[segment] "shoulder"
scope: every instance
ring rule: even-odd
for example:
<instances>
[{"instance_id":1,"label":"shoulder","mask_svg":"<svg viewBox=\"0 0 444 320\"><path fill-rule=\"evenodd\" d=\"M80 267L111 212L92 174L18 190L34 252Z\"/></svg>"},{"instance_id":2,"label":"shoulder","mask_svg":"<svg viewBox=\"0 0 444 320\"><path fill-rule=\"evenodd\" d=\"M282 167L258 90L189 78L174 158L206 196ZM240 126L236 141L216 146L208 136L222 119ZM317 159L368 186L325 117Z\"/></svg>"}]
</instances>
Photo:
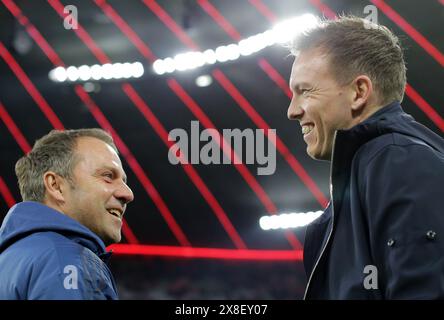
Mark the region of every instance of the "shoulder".
<instances>
[{"instance_id":1,"label":"shoulder","mask_svg":"<svg viewBox=\"0 0 444 320\"><path fill-rule=\"evenodd\" d=\"M377 162L383 162L387 165L391 165L416 164L415 168L422 165L436 165L440 166L444 165L444 155L433 148L421 139L399 133L388 133L380 136L366 143L359 148L355 155L353 160L355 164L359 166L360 171L367 171L371 165Z\"/></svg>"},{"instance_id":2,"label":"shoulder","mask_svg":"<svg viewBox=\"0 0 444 320\"><path fill-rule=\"evenodd\" d=\"M15 291L20 293L20 297L27 299L103 299L107 296L115 297L111 276L107 268L97 255L90 250L56 232L39 232L28 236L11 245L0 257L0 265L2 269L11 272L8 280L8 287L14 287Z\"/></svg>"},{"instance_id":3,"label":"shoulder","mask_svg":"<svg viewBox=\"0 0 444 320\"><path fill-rule=\"evenodd\" d=\"M404 190L408 188L418 189L421 186L429 185L427 189L434 188L434 193L441 189L439 186L444 180L444 155L420 139L397 133L391 133L376 138L363 145L355 155L352 165L352 174L357 178L357 182L360 190L364 193L367 191L366 185L372 185L379 190L386 188L399 188Z\"/></svg>"},{"instance_id":4,"label":"shoulder","mask_svg":"<svg viewBox=\"0 0 444 320\"><path fill-rule=\"evenodd\" d=\"M66 264L66 259L73 261L80 261L76 253L78 249L74 246L70 245L56 234L51 232L37 232L18 240L6 249L0 256L0 268L2 271L0 277L0 297L6 299L28 299L32 298L32 294L37 290L41 292L46 290L59 291L54 289L54 283L61 283Z\"/></svg>"},{"instance_id":5,"label":"shoulder","mask_svg":"<svg viewBox=\"0 0 444 320\"><path fill-rule=\"evenodd\" d=\"M5 273L9 273L11 282L16 284L25 283L31 283L38 280L36 278L61 278L67 270L67 266L73 265L82 266L82 259L81 257L82 247L76 243L54 232L38 232L27 236L15 242L3 252L0 257L0 267Z\"/></svg>"},{"instance_id":6,"label":"shoulder","mask_svg":"<svg viewBox=\"0 0 444 320\"><path fill-rule=\"evenodd\" d=\"M31 264L37 264L50 257L56 262L61 260L62 257L74 257L80 255L82 250L82 246L55 232L50 232L38 232L27 236L17 241L5 250L4 254L16 259L25 260Z\"/></svg>"}]
</instances>

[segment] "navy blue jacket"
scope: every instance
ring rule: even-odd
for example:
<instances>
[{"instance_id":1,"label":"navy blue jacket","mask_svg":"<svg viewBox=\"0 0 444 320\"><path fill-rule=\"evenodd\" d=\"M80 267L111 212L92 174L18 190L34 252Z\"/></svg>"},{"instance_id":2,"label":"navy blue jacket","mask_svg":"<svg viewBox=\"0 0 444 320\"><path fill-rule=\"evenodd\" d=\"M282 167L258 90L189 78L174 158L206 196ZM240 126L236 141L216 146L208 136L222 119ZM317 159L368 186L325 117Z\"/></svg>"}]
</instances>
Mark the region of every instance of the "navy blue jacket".
<instances>
[{"instance_id":1,"label":"navy blue jacket","mask_svg":"<svg viewBox=\"0 0 444 320\"><path fill-rule=\"evenodd\" d=\"M323 215L307 228L304 249L304 265L309 279L305 294L305 299L444 299L444 139L417 122L403 111L399 103L395 102L379 110L365 121L348 130L338 130L336 133L331 164L331 200Z\"/></svg>"},{"instance_id":2,"label":"navy blue jacket","mask_svg":"<svg viewBox=\"0 0 444 320\"><path fill-rule=\"evenodd\" d=\"M104 244L98 236L75 220L40 203L34 202L23 202L17 204L10 209L0 229L0 299L30 299L55 299L59 300L78 299L117 299L117 292L112 275L105 262L110 254L106 252Z\"/></svg>"}]
</instances>

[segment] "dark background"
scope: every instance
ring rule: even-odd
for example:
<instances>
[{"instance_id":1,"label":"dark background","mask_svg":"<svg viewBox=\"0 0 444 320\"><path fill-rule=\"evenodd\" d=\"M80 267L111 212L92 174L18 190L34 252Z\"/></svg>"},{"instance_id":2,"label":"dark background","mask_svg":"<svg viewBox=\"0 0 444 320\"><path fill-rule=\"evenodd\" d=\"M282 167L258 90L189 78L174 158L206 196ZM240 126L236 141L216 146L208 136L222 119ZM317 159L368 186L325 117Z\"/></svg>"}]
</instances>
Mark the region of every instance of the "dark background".
<instances>
[{"instance_id":1,"label":"dark background","mask_svg":"<svg viewBox=\"0 0 444 320\"><path fill-rule=\"evenodd\" d=\"M21 133L29 145L52 129L53 125L41 110L43 105L51 108L65 128L102 127L113 131L121 140L120 149L129 184L134 191L135 201L129 206L125 216L127 225L134 237L125 232L122 242L158 246L238 249L243 246L252 250L296 250L282 231L262 231L257 220L268 213L321 210L329 194L328 162L314 162L307 156L299 125L285 118L289 100L287 84L292 62L285 47L273 46L250 56L189 71L159 76L151 68L154 57L163 58L191 50L186 44L208 49L235 42L238 36L244 38L264 31L280 20L306 13L329 17L332 13L352 13L365 18L364 7L370 4L378 4L379 22L387 26L399 36L405 48L409 88L403 103L404 110L438 134L443 132L443 42L444 3L439 0L338 1L292 0L213 0L209 2L233 27L230 35L204 10L206 2L180 0L162 1L107 1L108 7L100 1L69 1L57 2L17 0L13 2L22 12L11 10L11 1L0 1L0 40L36 88L33 99L13 71L11 59L0 58L0 100L2 111L0 126L0 217L4 216L12 204L20 199L14 172L14 164L27 148L17 132ZM301 299L306 280L301 260L274 261L219 259L189 257L159 256L148 253L125 256L116 248L111 267L118 284L122 299ZM245 165L257 186L254 190L233 165L192 165L195 171L216 200L206 200L181 165L170 165L167 158L168 147L123 89L123 83L129 83L143 100L167 132L175 128L190 130L190 121L204 119L174 86L178 83L217 129L258 129L251 110L244 111L245 101L277 134L290 153L277 152L276 174L261 177L256 174L257 165ZM59 60L45 47L52 62L31 36L37 30L66 65L91 65L102 62L105 54L111 62L143 62L146 72L140 79L99 81L89 96L99 109L92 109L76 92L77 83L54 83L48 79L48 73ZM79 13L79 24L92 38L89 48L74 31L63 29L63 20L53 8L58 3L76 5ZM127 23L149 49L143 55L102 9L110 7ZM184 236L177 236L168 225L140 172L151 182ZM219 204L236 234L226 231L213 210L215 201ZM201 74L213 75L213 84L205 88L197 87L194 80ZM169 20L155 6L156 2L183 32L182 40L167 26ZM220 72L231 82L245 100L224 87ZM303 242L304 227L290 232ZM90 50L92 41L104 55ZM314 186L311 190L306 186L310 180ZM135 170L134 159L140 167L140 171Z\"/></svg>"}]
</instances>

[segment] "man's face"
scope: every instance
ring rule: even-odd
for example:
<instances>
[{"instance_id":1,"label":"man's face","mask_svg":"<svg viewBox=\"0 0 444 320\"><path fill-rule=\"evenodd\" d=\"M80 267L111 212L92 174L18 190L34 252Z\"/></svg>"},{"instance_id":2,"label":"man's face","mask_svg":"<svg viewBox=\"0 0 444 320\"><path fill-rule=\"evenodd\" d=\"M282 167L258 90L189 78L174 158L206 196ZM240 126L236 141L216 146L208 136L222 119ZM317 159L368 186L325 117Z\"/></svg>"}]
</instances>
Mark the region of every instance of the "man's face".
<instances>
[{"instance_id":1,"label":"man's face","mask_svg":"<svg viewBox=\"0 0 444 320\"><path fill-rule=\"evenodd\" d=\"M73 171L73 178L74 184L73 188L68 188L65 193L65 202L62 209L64 213L78 221L95 233L104 241L105 245L119 242L121 238L122 219L128 202L132 201L134 197L131 189L127 186L125 173L118 155L108 144L98 139L90 137L82 137L78 138L75 153L79 159Z\"/></svg>"},{"instance_id":2,"label":"man's face","mask_svg":"<svg viewBox=\"0 0 444 320\"><path fill-rule=\"evenodd\" d=\"M340 86L336 81L334 76L329 68L329 59L317 49L313 49L301 53L295 60L293 64L290 80L290 87L293 93L293 97L288 110L288 118L292 120L297 120L300 122L304 139L307 145L307 152L312 158L320 160L331 160L332 148L334 134L337 129L345 129L351 127L352 115L351 105L352 97L352 93L347 86Z\"/></svg>"}]
</instances>

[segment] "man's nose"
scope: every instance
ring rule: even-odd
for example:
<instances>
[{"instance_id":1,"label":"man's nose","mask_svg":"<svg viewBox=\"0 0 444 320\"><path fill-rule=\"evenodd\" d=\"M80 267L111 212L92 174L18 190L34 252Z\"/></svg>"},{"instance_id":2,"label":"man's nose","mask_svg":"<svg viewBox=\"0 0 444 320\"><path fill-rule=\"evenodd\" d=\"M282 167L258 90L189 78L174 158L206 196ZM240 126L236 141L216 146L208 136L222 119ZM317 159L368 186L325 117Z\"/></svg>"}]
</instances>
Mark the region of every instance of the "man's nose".
<instances>
[{"instance_id":1,"label":"man's nose","mask_svg":"<svg viewBox=\"0 0 444 320\"><path fill-rule=\"evenodd\" d=\"M288 119L291 120L296 120L301 118L304 112L302 108L298 105L294 99L293 98L288 108L287 115Z\"/></svg>"},{"instance_id":2,"label":"man's nose","mask_svg":"<svg viewBox=\"0 0 444 320\"><path fill-rule=\"evenodd\" d=\"M134 200L134 195L132 191L128 185L126 183L122 182L122 183L118 189L116 191L114 195L122 204L123 205L128 203Z\"/></svg>"}]
</instances>

